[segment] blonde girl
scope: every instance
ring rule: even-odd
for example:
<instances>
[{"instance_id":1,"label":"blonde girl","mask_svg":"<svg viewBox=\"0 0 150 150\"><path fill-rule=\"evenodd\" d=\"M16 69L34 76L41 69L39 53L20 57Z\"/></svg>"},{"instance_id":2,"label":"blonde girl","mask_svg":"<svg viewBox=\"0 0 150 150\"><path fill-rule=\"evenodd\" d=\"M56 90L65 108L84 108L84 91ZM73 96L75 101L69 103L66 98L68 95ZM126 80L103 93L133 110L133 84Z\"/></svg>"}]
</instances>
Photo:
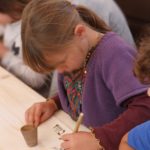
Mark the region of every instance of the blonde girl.
<instances>
[{"instance_id":1,"label":"blonde girl","mask_svg":"<svg viewBox=\"0 0 150 150\"><path fill-rule=\"evenodd\" d=\"M33 0L28 5L23 13L22 30L23 52L24 59L27 64L37 72L48 73L55 69L59 72L58 80L59 90L58 95L48 101L34 104L26 111L25 117L27 123L37 126L52 116L58 109L62 109L67 113L75 120L78 118L80 112L84 112L84 125L92 127L96 137L92 136L90 132L82 132L66 134L61 137L63 141L61 147L66 150L96 150L100 149L113 150L117 150L122 136L130 129L140 123L149 119L150 117L150 100L145 93L147 89L147 86L141 84L133 75L133 66L136 50L131 47L126 43L116 34L110 31L109 27L104 23L102 19L98 17L90 10L84 7L72 5L71 3L66 0Z\"/></svg>"}]
</instances>

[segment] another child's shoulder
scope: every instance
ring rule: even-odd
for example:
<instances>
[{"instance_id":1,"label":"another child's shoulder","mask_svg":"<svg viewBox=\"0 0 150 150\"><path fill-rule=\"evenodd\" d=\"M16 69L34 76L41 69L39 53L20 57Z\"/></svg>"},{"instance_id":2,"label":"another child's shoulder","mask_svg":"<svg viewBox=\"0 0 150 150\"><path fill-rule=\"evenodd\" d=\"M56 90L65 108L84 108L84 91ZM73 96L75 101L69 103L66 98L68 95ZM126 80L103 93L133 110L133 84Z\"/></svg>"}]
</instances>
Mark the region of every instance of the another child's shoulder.
<instances>
[{"instance_id":1,"label":"another child's shoulder","mask_svg":"<svg viewBox=\"0 0 150 150\"><path fill-rule=\"evenodd\" d=\"M150 120L148 121L147 121L137 126L137 127L141 128L145 127L143 128L150 128Z\"/></svg>"}]
</instances>

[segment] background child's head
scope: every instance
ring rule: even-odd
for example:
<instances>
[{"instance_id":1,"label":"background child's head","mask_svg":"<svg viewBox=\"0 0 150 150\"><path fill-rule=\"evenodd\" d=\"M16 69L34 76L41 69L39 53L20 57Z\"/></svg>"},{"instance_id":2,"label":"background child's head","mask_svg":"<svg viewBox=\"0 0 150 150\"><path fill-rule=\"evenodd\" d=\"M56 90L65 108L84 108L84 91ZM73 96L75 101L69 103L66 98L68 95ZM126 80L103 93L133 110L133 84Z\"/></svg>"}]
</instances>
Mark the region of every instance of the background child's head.
<instances>
[{"instance_id":1,"label":"background child's head","mask_svg":"<svg viewBox=\"0 0 150 150\"><path fill-rule=\"evenodd\" d=\"M9 15L2 13L0 13L0 25L5 25L12 22L13 21L13 17L12 19Z\"/></svg>"},{"instance_id":2,"label":"background child's head","mask_svg":"<svg viewBox=\"0 0 150 150\"><path fill-rule=\"evenodd\" d=\"M136 75L142 83L150 83L150 27L149 25L146 29L145 27L145 32L143 33L141 41L139 45L139 53L137 57L136 63L135 64L135 68L134 70Z\"/></svg>"},{"instance_id":3,"label":"background child's head","mask_svg":"<svg viewBox=\"0 0 150 150\"><path fill-rule=\"evenodd\" d=\"M72 51L72 54L74 49L78 47L71 47L72 42L75 46L74 40L75 42L75 33L78 25L81 24L84 26L87 26L103 33L109 31L109 29L102 20L97 17L93 12L83 7L79 6L74 6L69 2L65 0L33 0L25 9L24 14L23 12L22 30L23 52L24 58L28 65L32 68L37 71L47 72L53 69L55 69L58 64L66 60L68 56ZM66 52L67 48L70 47L70 51ZM79 34L82 28L78 28ZM47 56L47 61L46 59Z\"/></svg>"},{"instance_id":4,"label":"background child's head","mask_svg":"<svg viewBox=\"0 0 150 150\"><path fill-rule=\"evenodd\" d=\"M30 0L0 0L0 14L7 15L7 17L11 17L12 21L15 21L20 20L22 13L24 8Z\"/></svg>"}]
</instances>

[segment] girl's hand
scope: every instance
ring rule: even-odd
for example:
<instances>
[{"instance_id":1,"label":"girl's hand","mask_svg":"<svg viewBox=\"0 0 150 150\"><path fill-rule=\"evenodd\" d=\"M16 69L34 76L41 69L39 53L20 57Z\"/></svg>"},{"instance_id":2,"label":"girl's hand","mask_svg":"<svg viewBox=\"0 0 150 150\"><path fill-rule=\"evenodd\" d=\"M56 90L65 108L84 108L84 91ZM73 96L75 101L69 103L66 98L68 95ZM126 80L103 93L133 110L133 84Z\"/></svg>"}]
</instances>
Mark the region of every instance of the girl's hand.
<instances>
[{"instance_id":1,"label":"girl's hand","mask_svg":"<svg viewBox=\"0 0 150 150\"><path fill-rule=\"evenodd\" d=\"M76 132L78 133L66 134L64 135L60 138L64 141L61 145L61 148L65 150L100 150L100 147L99 142L91 133L87 132Z\"/></svg>"},{"instance_id":2,"label":"girl's hand","mask_svg":"<svg viewBox=\"0 0 150 150\"><path fill-rule=\"evenodd\" d=\"M25 119L27 124L31 124L36 126L36 127L40 124L48 119L57 111L57 107L54 101L55 100L49 100L49 101L37 103L33 104L25 113Z\"/></svg>"},{"instance_id":3,"label":"girl's hand","mask_svg":"<svg viewBox=\"0 0 150 150\"><path fill-rule=\"evenodd\" d=\"M0 58L1 60L4 56L8 51L8 50L1 41L0 43Z\"/></svg>"}]
</instances>

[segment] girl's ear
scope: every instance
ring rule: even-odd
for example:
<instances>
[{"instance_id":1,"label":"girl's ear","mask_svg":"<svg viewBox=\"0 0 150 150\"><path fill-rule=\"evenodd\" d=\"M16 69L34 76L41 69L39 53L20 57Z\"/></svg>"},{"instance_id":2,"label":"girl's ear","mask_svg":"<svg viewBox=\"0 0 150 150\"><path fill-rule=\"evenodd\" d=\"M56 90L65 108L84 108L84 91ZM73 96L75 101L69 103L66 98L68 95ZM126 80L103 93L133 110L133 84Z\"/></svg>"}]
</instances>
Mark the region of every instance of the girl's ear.
<instances>
[{"instance_id":1,"label":"girl's ear","mask_svg":"<svg viewBox=\"0 0 150 150\"><path fill-rule=\"evenodd\" d=\"M85 35L86 29L85 25L81 24L80 24L76 25L76 26L74 30L74 35L78 37L84 37Z\"/></svg>"}]
</instances>

